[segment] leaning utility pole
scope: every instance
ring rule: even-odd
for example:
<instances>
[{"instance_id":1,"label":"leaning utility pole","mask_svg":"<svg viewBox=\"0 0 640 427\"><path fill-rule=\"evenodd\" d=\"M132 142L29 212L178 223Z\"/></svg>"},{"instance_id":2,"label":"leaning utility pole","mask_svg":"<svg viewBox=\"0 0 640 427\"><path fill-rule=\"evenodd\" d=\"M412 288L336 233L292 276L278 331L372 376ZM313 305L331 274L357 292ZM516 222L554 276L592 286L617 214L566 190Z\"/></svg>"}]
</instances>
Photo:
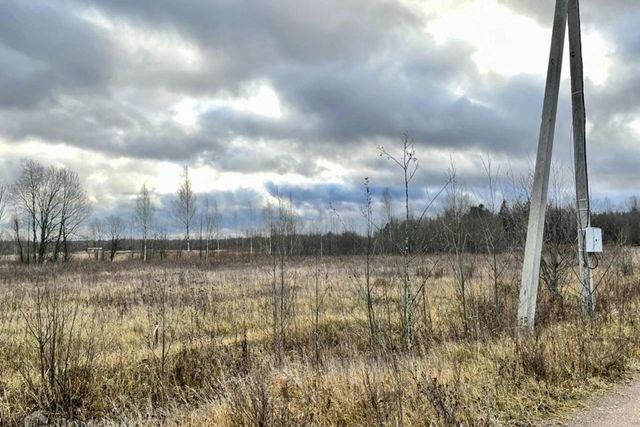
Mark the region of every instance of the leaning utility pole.
<instances>
[{"instance_id":1,"label":"leaning utility pole","mask_svg":"<svg viewBox=\"0 0 640 427\"><path fill-rule=\"evenodd\" d=\"M532 330L534 324L544 227L553 142L554 135L562 64L562 59L566 29L568 5L568 0L557 0L553 27L550 53L544 99L533 186L530 203L530 207L521 284L520 299L518 310L518 330Z\"/></svg>"},{"instance_id":2,"label":"leaning utility pole","mask_svg":"<svg viewBox=\"0 0 640 427\"><path fill-rule=\"evenodd\" d=\"M585 141L585 116L579 8L578 0L556 0L555 12L548 69L533 186L531 199L518 311L518 334L533 331L541 259L550 170L562 65L563 49L568 18L569 28L571 80L572 86L573 134L578 224L578 250L583 299L586 313L592 314L594 307L593 290L585 238L590 221Z\"/></svg>"}]
</instances>

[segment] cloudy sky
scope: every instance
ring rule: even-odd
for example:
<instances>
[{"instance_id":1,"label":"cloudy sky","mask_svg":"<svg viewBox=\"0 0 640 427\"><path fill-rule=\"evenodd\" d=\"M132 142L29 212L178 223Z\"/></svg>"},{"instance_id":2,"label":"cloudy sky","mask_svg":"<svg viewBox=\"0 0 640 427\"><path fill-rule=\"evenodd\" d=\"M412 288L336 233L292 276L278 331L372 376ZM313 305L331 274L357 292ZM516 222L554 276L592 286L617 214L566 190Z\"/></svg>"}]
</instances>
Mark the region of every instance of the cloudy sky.
<instances>
[{"instance_id":1,"label":"cloudy sky","mask_svg":"<svg viewBox=\"0 0 640 427\"><path fill-rule=\"evenodd\" d=\"M400 176L391 163L378 156L377 145L397 150L403 132L413 137L421 167L416 179L417 197L427 197L444 184L449 163L455 162L461 181L471 189L484 185L482 159L488 157L503 171L526 172L535 157L554 6L553 0L101 0L0 0L0 181L12 182L25 158L69 167L81 174L98 213L130 210L132 199L143 182L154 189L158 203L165 203L177 189L181 165L190 165L195 190L218 200L229 228L252 209L257 218L260 207L276 193L292 194L301 213L310 218L332 205L356 211L363 198L362 179L369 177L377 194L383 187L398 188ZM590 180L594 197L622 201L640 185L638 139L640 132L637 97L640 92L640 2L634 0L582 1ZM558 164L570 166L570 90L566 65L561 95L555 154Z\"/></svg>"}]
</instances>

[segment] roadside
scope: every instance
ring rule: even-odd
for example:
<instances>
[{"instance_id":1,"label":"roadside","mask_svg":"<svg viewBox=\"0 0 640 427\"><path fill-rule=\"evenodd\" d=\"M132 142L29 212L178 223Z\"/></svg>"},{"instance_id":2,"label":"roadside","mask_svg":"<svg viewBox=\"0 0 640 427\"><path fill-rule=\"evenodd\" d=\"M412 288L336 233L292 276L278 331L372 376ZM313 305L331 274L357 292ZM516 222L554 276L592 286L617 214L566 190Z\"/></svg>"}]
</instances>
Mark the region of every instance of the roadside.
<instances>
[{"instance_id":1,"label":"roadside","mask_svg":"<svg viewBox=\"0 0 640 427\"><path fill-rule=\"evenodd\" d=\"M599 394L592 397L586 402L586 406L564 417L555 419L545 424L548 427L556 426L577 427L594 427L599 426L621 427L640 426L640 376L636 375L634 378L616 386L610 391L603 394Z\"/></svg>"}]
</instances>

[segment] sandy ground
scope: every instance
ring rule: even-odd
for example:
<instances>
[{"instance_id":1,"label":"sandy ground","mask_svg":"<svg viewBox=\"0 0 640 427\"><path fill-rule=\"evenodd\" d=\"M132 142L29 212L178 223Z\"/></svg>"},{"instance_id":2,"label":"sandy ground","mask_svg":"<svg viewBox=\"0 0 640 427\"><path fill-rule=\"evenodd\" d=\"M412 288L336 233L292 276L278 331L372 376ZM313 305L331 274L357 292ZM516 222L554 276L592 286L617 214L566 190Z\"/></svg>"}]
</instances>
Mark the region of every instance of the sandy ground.
<instances>
[{"instance_id":1,"label":"sandy ground","mask_svg":"<svg viewBox=\"0 0 640 427\"><path fill-rule=\"evenodd\" d=\"M602 426L613 427L640 426L640 377L636 377L634 380L618 386L611 392L601 396L597 396L588 402L584 409L580 409L563 419L546 424L546 426L589 427Z\"/></svg>"}]
</instances>

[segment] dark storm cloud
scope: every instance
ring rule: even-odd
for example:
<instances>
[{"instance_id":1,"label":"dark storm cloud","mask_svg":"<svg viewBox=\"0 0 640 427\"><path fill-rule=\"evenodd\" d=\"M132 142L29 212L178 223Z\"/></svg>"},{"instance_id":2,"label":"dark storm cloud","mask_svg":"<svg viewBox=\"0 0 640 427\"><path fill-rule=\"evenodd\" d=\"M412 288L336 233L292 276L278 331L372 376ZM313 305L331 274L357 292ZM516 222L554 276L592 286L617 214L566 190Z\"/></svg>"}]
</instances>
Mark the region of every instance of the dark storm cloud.
<instances>
[{"instance_id":1,"label":"dark storm cloud","mask_svg":"<svg viewBox=\"0 0 640 427\"><path fill-rule=\"evenodd\" d=\"M34 109L26 113L20 110L9 111L0 117L0 124L4 133L12 139L18 140L31 137L57 142L63 142L76 147L90 149L111 155L161 160L178 160L191 158L191 153L199 153L206 149L215 149L220 145L213 139L204 135L191 135L186 133L172 121L153 123L141 112L129 105L108 101L98 100L82 102L65 97L59 98L57 103L41 109Z\"/></svg>"},{"instance_id":2,"label":"dark storm cloud","mask_svg":"<svg viewBox=\"0 0 640 427\"><path fill-rule=\"evenodd\" d=\"M612 76L603 87L595 88L587 87L593 94L592 111L598 123L616 118L615 116L621 114L637 114L638 110L637 94L640 89L640 75L638 71L640 67L640 28L637 24L637 17L640 12L640 4L636 4L633 8L621 9L620 12L627 11L615 17L615 25L610 26L607 31L611 42L611 57L615 64L612 70ZM633 11L637 13L628 13Z\"/></svg>"},{"instance_id":3,"label":"dark storm cloud","mask_svg":"<svg viewBox=\"0 0 640 427\"><path fill-rule=\"evenodd\" d=\"M350 205L359 209L364 207L366 203L366 192L363 178L360 185L340 184L286 185L279 185L269 182L264 185L271 196L278 197L291 198L297 206L316 208L327 212L331 206ZM387 191L391 198L392 203L399 204L404 198L404 188L399 185L384 186L370 183L369 188L373 203L377 203L381 200L383 192ZM418 208L431 200L436 194L430 194L425 186L413 185L409 189L413 206Z\"/></svg>"},{"instance_id":4,"label":"dark storm cloud","mask_svg":"<svg viewBox=\"0 0 640 427\"><path fill-rule=\"evenodd\" d=\"M29 108L40 102L46 101L55 102L56 96L63 92L77 94L90 92L94 96L98 95L108 84L112 75L111 62L112 48L108 39L90 25L67 13L64 7L38 1L0 1L0 107Z\"/></svg>"},{"instance_id":5,"label":"dark storm cloud","mask_svg":"<svg viewBox=\"0 0 640 427\"><path fill-rule=\"evenodd\" d=\"M297 204L307 204L311 203L321 205L323 205L328 208L331 203L363 203L365 199L364 194L364 187L361 188L350 185L334 184L321 184L309 186L291 185L278 185L269 181L265 186L271 196L291 197Z\"/></svg>"},{"instance_id":6,"label":"dark storm cloud","mask_svg":"<svg viewBox=\"0 0 640 427\"><path fill-rule=\"evenodd\" d=\"M211 161L223 170L246 170L234 146L234 138L292 141L302 153L332 152L339 157L374 138L395 139L406 131L421 143L448 148L483 147L502 152L521 152L523 137L530 130L522 120L512 120L507 109L500 109L501 100L487 87L480 100L453 94L448 86L479 79L468 46L454 42L438 47L422 30L417 15L396 2L354 0L323 4L313 1L277 3L258 1L184 2L162 1L153 3L97 0L93 2L66 3L56 11L46 2L27 7L5 5L15 31L3 38L3 44L11 49L6 55L15 67L27 67L29 59L61 75L38 93L36 83L53 80L36 74L30 80L34 96L3 95L1 103L10 105L16 97L23 100L49 98L51 105L7 114L0 122L2 132L14 140L34 136L121 156L184 161L197 159ZM149 119L154 113L135 103L139 100L118 98L118 92L139 91L146 85L154 85L152 91L166 90L173 93L241 93L245 84L258 79L271 83L288 113L281 121L219 107L206 112L200 117L201 131L185 132L174 123ZM92 9L141 30L175 32L198 47L205 62L202 69L177 75L175 70L156 71L136 69L137 61L114 49L105 34L76 15ZM257 170L313 172L299 154L285 153L282 159L270 158L256 160ZM83 96L77 89L92 83L97 91L108 88L104 96ZM112 73L119 77L108 87L110 68L113 62L129 71L125 76L121 70ZM43 31L57 33L56 37L43 43ZM79 82L66 91L61 91L68 82ZM29 76L14 70L11 75ZM22 63L16 55L27 58Z\"/></svg>"},{"instance_id":7,"label":"dark storm cloud","mask_svg":"<svg viewBox=\"0 0 640 427\"><path fill-rule=\"evenodd\" d=\"M203 53L203 64L200 70L184 74L170 73L147 75L136 82L141 85L147 84L181 90L195 95L242 92L244 82L268 77L272 69L284 62L317 63L349 58L354 60L368 56L372 46L379 46L400 29L418 25L419 21L412 12L392 1L380 0L333 0L326 2L303 0L292 2L288 0L263 1L259 0L221 0L217 1L189 0L177 2L172 0L137 1L115 0L78 1L78 7L93 7L113 18L140 28L177 32L181 36L197 45Z\"/></svg>"},{"instance_id":8,"label":"dark storm cloud","mask_svg":"<svg viewBox=\"0 0 640 427\"><path fill-rule=\"evenodd\" d=\"M470 50L465 46L453 44L436 49L428 43L421 43L423 50L405 51L397 56L378 58L362 63L355 61L340 61L317 65L304 64L281 66L272 75L271 80L282 101L294 111L288 118L276 120L233 113L223 109L212 110L202 116L202 122L209 130L228 129L229 134L260 138L296 140L306 149L325 151L330 147L336 155L344 156L344 151L358 148L358 143L370 141L376 138L395 139L405 132L411 134L415 140L431 147L454 148L482 147L499 152L521 153L532 128L531 113L539 110L540 89L543 85L543 80L525 77L497 82L481 80L470 58ZM472 92L480 96L479 100L453 94L447 87L467 78L477 79L477 86Z\"/></svg>"},{"instance_id":9,"label":"dark storm cloud","mask_svg":"<svg viewBox=\"0 0 640 427\"><path fill-rule=\"evenodd\" d=\"M376 160L376 144L394 144L405 131L414 138L419 154L429 149L466 153L485 153L523 161L535 152L545 78L526 74L509 77L480 74L475 65L472 46L453 41L437 43L424 31L427 19L401 2L380 0L270 0L156 0L152 1L102 0L18 1L0 0L0 135L12 142L33 138L93 150L109 156L213 165L217 171L292 173L313 177L324 171L320 161L329 159L343 166L357 183L365 176L389 178L390 172ZM630 159L612 170L608 165L632 146L637 136L625 126L639 114L635 94L640 93L640 31L636 23L640 5L631 0L614 0L606 2L582 2L584 29L602 32L612 48L612 75L605 85L597 86L587 79L587 109L591 123L590 150L600 159L590 168L610 188L624 184L623 176L636 170ZM171 109L183 98L207 101L231 97L246 97L256 84L267 84L279 96L283 117L267 117L219 103L199 108L193 129L186 129L172 119ZM353 204L360 196L357 184L341 191L328 185L306 190L299 186L288 189L307 203L325 203L331 198ZM514 11L533 17L545 28L550 27L554 1L499 0ZM184 44L197 57L191 66L169 52L162 61L152 56L156 35L166 36L179 45ZM568 141L568 85L562 86L558 141ZM422 175L419 185L443 181L446 165ZM471 181L479 179L477 168L459 172ZM126 38L133 33L149 46L140 47ZM87 17L102 19L111 24L106 27Z\"/></svg>"}]
</instances>

